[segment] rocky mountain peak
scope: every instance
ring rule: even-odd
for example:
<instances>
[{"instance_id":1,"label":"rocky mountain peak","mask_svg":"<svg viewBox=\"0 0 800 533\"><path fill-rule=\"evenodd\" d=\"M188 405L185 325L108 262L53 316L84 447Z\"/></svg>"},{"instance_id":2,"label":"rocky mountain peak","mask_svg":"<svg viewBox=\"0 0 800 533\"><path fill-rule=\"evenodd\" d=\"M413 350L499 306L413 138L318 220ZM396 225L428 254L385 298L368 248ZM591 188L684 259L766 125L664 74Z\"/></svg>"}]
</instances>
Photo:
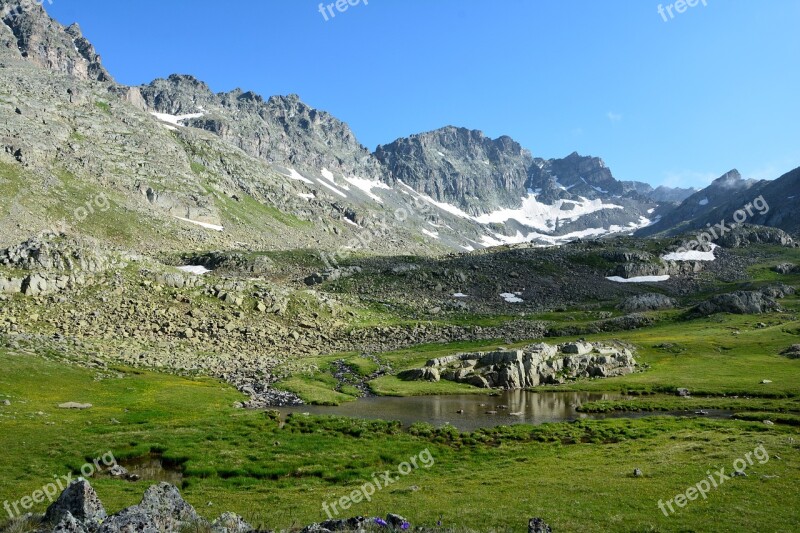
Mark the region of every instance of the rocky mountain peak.
<instances>
[{"instance_id":1,"label":"rocky mountain peak","mask_svg":"<svg viewBox=\"0 0 800 533\"><path fill-rule=\"evenodd\" d=\"M190 75L180 74L172 74L166 79L157 79L145 86L139 87L140 94L149 108L154 111L177 115L189 114L197 112L198 108L208 104L213 101L214 95L207 84Z\"/></svg>"},{"instance_id":2,"label":"rocky mountain peak","mask_svg":"<svg viewBox=\"0 0 800 533\"><path fill-rule=\"evenodd\" d=\"M84 37L79 26L74 24L66 28L49 17L40 3L36 2L21 3L10 0L0 0L0 16L3 24L11 30L16 40L16 45L22 57L47 69L65 73L81 79L107 82L114 81L101 63L101 59L90 42Z\"/></svg>"},{"instance_id":3,"label":"rocky mountain peak","mask_svg":"<svg viewBox=\"0 0 800 533\"><path fill-rule=\"evenodd\" d=\"M713 185L717 187L738 188L745 184L747 180L744 180L738 170L732 169L723 175L712 182Z\"/></svg>"},{"instance_id":4,"label":"rocky mountain peak","mask_svg":"<svg viewBox=\"0 0 800 533\"><path fill-rule=\"evenodd\" d=\"M506 207L516 206L526 194L525 186L533 159L530 153L507 135L493 140L480 131L450 126L429 132L413 135L376 148L375 156L387 169L392 181L402 181L414 189L439 201L455 204L473 214L485 213L499 206Z\"/></svg>"}]
</instances>

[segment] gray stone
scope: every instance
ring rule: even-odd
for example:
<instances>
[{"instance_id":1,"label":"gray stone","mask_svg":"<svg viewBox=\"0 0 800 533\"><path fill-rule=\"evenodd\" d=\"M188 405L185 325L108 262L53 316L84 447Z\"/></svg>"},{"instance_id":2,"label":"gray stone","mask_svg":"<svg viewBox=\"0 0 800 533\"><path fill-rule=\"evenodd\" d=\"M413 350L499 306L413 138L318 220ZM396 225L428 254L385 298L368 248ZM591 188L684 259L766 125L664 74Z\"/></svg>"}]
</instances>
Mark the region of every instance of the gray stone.
<instances>
[{"instance_id":1,"label":"gray stone","mask_svg":"<svg viewBox=\"0 0 800 533\"><path fill-rule=\"evenodd\" d=\"M532 518L528 524L528 533L552 533L552 530L550 526L544 522L544 520L540 518Z\"/></svg>"},{"instance_id":2,"label":"gray stone","mask_svg":"<svg viewBox=\"0 0 800 533\"><path fill-rule=\"evenodd\" d=\"M255 529L241 518L239 515L229 512L223 514L211 524L212 533L248 533Z\"/></svg>"},{"instance_id":3,"label":"gray stone","mask_svg":"<svg viewBox=\"0 0 800 533\"><path fill-rule=\"evenodd\" d=\"M89 403L68 402L57 405L61 409L67 409L84 410L89 409L93 407L93 405Z\"/></svg>"},{"instance_id":4,"label":"gray stone","mask_svg":"<svg viewBox=\"0 0 800 533\"><path fill-rule=\"evenodd\" d=\"M183 500L177 488L167 483L162 482L147 489L142 500L139 504L123 510L107 519L102 525L99 531L103 533L115 533L119 531L155 532L179 530L188 525L203 522L194 508Z\"/></svg>"},{"instance_id":5,"label":"gray stone","mask_svg":"<svg viewBox=\"0 0 800 533\"><path fill-rule=\"evenodd\" d=\"M677 301L674 299L661 294L653 293L647 293L626 298L619 306L621 310L629 313L634 312L640 312L667 309L674 309L677 305Z\"/></svg>"},{"instance_id":6,"label":"gray stone","mask_svg":"<svg viewBox=\"0 0 800 533\"><path fill-rule=\"evenodd\" d=\"M70 522L69 515L89 529L93 529L103 522L107 516L104 508L96 493L87 480L80 479L65 489L56 501L48 507L44 518L45 522L56 524L66 519L65 525L69 526Z\"/></svg>"}]
</instances>

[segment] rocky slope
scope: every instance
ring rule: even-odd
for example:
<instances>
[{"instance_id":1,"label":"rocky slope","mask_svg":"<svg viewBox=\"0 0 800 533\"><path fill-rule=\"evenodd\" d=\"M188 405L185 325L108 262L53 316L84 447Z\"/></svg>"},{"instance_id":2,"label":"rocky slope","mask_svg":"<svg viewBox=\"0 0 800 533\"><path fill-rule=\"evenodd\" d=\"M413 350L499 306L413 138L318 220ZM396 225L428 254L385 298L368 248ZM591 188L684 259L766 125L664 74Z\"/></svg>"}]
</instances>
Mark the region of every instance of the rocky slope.
<instances>
[{"instance_id":1,"label":"rocky slope","mask_svg":"<svg viewBox=\"0 0 800 533\"><path fill-rule=\"evenodd\" d=\"M353 237L360 234L358 248L376 248L367 241L381 241L380 251L430 252L445 249L467 250L504 243L532 241L550 245L581 236L632 231L651 222L657 194L642 183L618 182L600 159L573 154L563 159L538 159L510 138L488 139L480 132L451 127L393 142L370 154L344 122L305 104L295 95L267 98L241 90L215 94L202 82L188 75L174 75L137 88L117 85L102 66L99 56L75 25L66 28L51 20L39 5L19 9L2 0L3 23L0 27L1 86L0 114L5 118L0 134L3 150L0 183L8 192L0 205L0 220L10 244L61 222L48 207L63 206L60 218L85 234L109 240L108 224L65 216L102 194L110 199L111 216L127 220L113 237L135 247L147 245L165 248L201 243L207 247L352 249Z\"/></svg>"},{"instance_id":2,"label":"rocky slope","mask_svg":"<svg viewBox=\"0 0 800 533\"><path fill-rule=\"evenodd\" d=\"M744 179L737 170L733 170L720 177L706 188L690 196L675 208L656 211L661 217L659 221L648 227L640 230L637 234L644 236L657 235L673 235L692 230L704 230L725 221L726 232L744 223L775 227L796 235L800 229L800 210L798 200L800 196L800 168L791 171L772 181L760 181Z\"/></svg>"}]
</instances>

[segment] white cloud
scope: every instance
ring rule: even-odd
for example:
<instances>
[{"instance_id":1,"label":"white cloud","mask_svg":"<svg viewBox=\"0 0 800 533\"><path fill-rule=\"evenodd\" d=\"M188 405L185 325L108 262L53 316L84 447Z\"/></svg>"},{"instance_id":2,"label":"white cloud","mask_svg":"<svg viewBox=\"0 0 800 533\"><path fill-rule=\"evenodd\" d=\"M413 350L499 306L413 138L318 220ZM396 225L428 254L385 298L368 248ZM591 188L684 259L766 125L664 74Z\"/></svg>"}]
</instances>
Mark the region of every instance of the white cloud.
<instances>
[{"instance_id":1,"label":"white cloud","mask_svg":"<svg viewBox=\"0 0 800 533\"><path fill-rule=\"evenodd\" d=\"M612 122L617 122L621 121L623 117L622 114L616 113L612 111L609 111L606 116Z\"/></svg>"}]
</instances>

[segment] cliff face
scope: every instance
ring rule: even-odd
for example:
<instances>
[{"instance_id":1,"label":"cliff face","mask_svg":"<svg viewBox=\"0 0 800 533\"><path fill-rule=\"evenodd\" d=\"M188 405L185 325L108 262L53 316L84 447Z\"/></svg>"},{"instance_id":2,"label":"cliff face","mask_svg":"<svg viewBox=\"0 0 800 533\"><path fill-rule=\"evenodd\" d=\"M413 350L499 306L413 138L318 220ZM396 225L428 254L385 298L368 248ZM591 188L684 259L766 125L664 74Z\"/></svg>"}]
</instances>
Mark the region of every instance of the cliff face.
<instances>
[{"instance_id":1,"label":"cliff face","mask_svg":"<svg viewBox=\"0 0 800 533\"><path fill-rule=\"evenodd\" d=\"M414 189L439 201L454 204L472 214L478 215L502 207L518 207L521 198L527 194L526 186L533 161L532 155L508 136L492 140L479 131L448 127L435 131L397 140L388 145L378 147L375 155L387 169L391 180L404 182Z\"/></svg>"},{"instance_id":2,"label":"cliff face","mask_svg":"<svg viewBox=\"0 0 800 533\"><path fill-rule=\"evenodd\" d=\"M274 96L266 100L258 94L237 89L227 93L213 94L205 83L185 75L173 75L166 79L160 79L135 89L149 110L179 116L192 116L183 122L188 126L207 130L252 156L260 158L270 163L318 174L324 169L346 175L375 180L384 178L384 171L366 148L359 143L348 125L329 114L304 104L297 95Z\"/></svg>"},{"instance_id":3,"label":"cliff face","mask_svg":"<svg viewBox=\"0 0 800 533\"><path fill-rule=\"evenodd\" d=\"M21 56L45 68L70 75L83 80L91 80L108 82L113 80L101 63L101 59L90 42L84 38L78 25L74 24L66 28L49 17L42 6L37 2L20 2L16 0L0 0L0 19L13 35L13 42L7 34L0 41L7 48L16 48Z\"/></svg>"}]
</instances>

